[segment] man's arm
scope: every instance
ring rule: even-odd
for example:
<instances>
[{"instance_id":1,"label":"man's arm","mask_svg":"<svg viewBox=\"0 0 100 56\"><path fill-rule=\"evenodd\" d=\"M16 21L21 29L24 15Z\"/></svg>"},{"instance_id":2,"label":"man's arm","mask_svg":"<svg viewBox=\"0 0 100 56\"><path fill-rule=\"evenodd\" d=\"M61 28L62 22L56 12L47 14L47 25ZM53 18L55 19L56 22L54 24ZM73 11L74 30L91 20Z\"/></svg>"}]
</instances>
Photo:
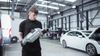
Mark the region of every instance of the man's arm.
<instances>
[{"instance_id":1,"label":"man's arm","mask_svg":"<svg viewBox=\"0 0 100 56\"><path fill-rule=\"evenodd\" d=\"M20 43L23 48L22 39L23 41L23 33L21 32L19 32L20 37L19 40Z\"/></svg>"},{"instance_id":2,"label":"man's arm","mask_svg":"<svg viewBox=\"0 0 100 56\"><path fill-rule=\"evenodd\" d=\"M23 37L23 33L21 32L19 32L20 37L19 40L20 41L22 41Z\"/></svg>"},{"instance_id":3,"label":"man's arm","mask_svg":"<svg viewBox=\"0 0 100 56\"><path fill-rule=\"evenodd\" d=\"M20 38L19 36L19 41L22 41L23 37L24 33L23 35L25 23L24 22L24 21L20 23L19 28L19 34Z\"/></svg>"}]
</instances>

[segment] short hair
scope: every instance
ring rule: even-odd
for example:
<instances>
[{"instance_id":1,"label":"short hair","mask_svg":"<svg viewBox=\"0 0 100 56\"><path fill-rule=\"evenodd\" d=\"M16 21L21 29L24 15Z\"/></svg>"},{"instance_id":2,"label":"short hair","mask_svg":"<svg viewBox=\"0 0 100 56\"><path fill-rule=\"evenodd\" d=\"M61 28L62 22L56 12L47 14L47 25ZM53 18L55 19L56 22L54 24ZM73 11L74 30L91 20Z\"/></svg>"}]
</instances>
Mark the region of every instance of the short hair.
<instances>
[{"instance_id":1,"label":"short hair","mask_svg":"<svg viewBox=\"0 0 100 56\"><path fill-rule=\"evenodd\" d=\"M29 8L28 13L30 12L34 12L37 16L38 12L38 11L36 7L34 6L33 6Z\"/></svg>"}]
</instances>

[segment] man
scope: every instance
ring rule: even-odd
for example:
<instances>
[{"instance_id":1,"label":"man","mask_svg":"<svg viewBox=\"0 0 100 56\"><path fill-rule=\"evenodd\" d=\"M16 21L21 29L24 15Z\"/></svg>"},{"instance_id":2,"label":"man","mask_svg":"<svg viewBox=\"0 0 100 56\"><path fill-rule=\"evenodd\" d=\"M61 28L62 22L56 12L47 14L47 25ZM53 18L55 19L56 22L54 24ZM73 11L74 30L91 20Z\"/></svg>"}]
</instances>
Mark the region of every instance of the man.
<instances>
[{"instance_id":1,"label":"man","mask_svg":"<svg viewBox=\"0 0 100 56\"><path fill-rule=\"evenodd\" d=\"M21 23L19 27L19 29L20 35L22 39L32 30L36 28L42 28L42 26L40 22L36 19L38 12L38 11L35 7L31 7L28 12L28 19L27 19L22 22ZM41 56L41 48L39 38L32 43L26 43L26 45L22 45L22 56Z\"/></svg>"}]
</instances>

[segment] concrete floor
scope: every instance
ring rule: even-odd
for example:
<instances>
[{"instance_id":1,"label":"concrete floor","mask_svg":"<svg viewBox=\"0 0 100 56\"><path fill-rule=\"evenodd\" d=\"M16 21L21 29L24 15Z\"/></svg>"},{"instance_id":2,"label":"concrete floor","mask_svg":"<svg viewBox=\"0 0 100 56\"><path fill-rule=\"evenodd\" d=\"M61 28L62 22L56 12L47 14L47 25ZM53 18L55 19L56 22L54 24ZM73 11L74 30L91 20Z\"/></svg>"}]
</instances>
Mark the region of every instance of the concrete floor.
<instances>
[{"instance_id":1,"label":"concrete floor","mask_svg":"<svg viewBox=\"0 0 100 56\"><path fill-rule=\"evenodd\" d=\"M42 52L42 56L89 56L87 54L81 51L76 50L69 48L63 48L60 44L58 40L54 40L44 39L39 40L41 41ZM19 43L15 43L17 44L11 44L10 47L6 46L5 45L5 49L4 56L21 56L21 47Z\"/></svg>"}]
</instances>

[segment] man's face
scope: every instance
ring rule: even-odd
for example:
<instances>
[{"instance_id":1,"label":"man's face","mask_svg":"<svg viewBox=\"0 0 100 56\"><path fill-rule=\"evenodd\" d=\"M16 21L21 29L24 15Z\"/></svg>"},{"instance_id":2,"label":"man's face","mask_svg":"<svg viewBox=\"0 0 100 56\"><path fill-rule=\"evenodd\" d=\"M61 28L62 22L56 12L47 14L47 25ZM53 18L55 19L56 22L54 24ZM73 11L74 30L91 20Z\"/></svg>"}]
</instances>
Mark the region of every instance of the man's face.
<instances>
[{"instance_id":1,"label":"man's face","mask_svg":"<svg viewBox=\"0 0 100 56\"><path fill-rule=\"evenodd\" d=\"M36 16L37 16L35 13L30 11L28 14L29 15L29 19L33 21L36 20Z\"/></svg>"}]
</instances>

